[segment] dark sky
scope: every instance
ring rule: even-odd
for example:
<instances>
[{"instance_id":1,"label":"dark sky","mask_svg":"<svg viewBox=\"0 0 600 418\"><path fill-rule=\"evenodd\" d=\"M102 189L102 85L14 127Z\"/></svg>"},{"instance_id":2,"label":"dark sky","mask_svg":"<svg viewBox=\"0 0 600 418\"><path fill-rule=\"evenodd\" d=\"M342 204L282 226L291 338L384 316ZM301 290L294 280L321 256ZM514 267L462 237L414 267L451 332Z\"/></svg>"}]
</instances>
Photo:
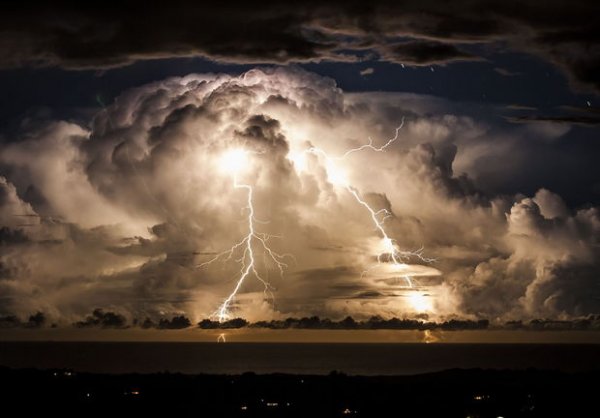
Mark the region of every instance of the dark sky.
<instances>
[{"instance_id":1,"label":"dark sky","mask_svg":"<svg viewBox=\"0 0 600 418\"><path fill-rule=\"evenodd\" d=\"M128 2L125 8L101 6L82 8L61 2L51 8L43 4L6 2L3 18L6 30L2 36L0 67L0 89L7 100L0 102L0 134L5 142L17 139L24 124L62 118L83 123L100 107L108 105L125 89L174 76L205 72L239 74L258 65L297 65L321 75L333 78L339 87L348 92L367 91L409 92L445 98L458 103L469 102L494 107L485 111L499 123L542 122L567 125L573 128L550 148L541 151L545 155L519 187L494 185L493 193L533 192L539 185L539 171L562 174L545 184L576 206L600 203L600 172L593 156L598 154L598 80L597 7L593 2L550 2L542 6L536 2L459 1L448 7L432 2L375 2L371 7L355 2L320 2L281 8L276 3L262 2L255 8L246 3L225 3L221 6L197 6L178 1L167 4ZM572 155L577 164L557 160L558 155ZM208 18L212 14L223 25L217 25Z\"/></svg>"},{"instance_id":2,"label":"dark sky","mask_svg":"<svg viewBox=\"0 0 600 418\"><path fill-rule=\"evenodd\" d=\"M320 63L294 64L321 75L333 78L341 89L349 92L372 91L405 92L446 98L454 102L481 105L481 112L499 124L526 122L528 117L533 124L537 118L550 119L549 123L568 125L572 129L552 145L546 145L531 170L518 179L518 184L494 184L490 191L497 193L535 192L541 183L560 194L574 206L579 206L600 203L600 168L595 158L600 152L600 144L597 140L599 120L597 108L598 95L592 88L587 91L573 91L564 73L551 64L537 57L521 53L499 52L484 55L487 61L461 62L442 65L412 66L386 62L376 59L355 63L324 62ZM173 58L141 61L122 67L103 70L67 70L55 67L7 69L0 71L0 88L10 100L4 100L0 105L1 133L5 141L18 140L18 133L26 122L34 124L51 119L64 119L85 123L97 109L108 105L124 90L169 77L197 73L220 73L239 74L257 66L253 64L236 65L219 63L203 58ZM372 69L373 73L361 75L365 69Z\"/></svg>"},{"instance_id":3,"label":"dark sky","mask_svg":"<svg viewBox=\"0 0 600 418\"><path fill-rule=\"evenodd\" d=\"M256 301L261 286L244 288L235 308L255 318L292 314L355 315L427 314L443 319L451 317L488 318L575 317L600 312L600 288L598 267L600 186L600 4L592 1L390 1L220 2L216 4L178 0L166 2L87 3L6 1L0 7L0 222L0 293L0 313L26 316L40 310L58 322L75 322L96 307L122 313L127 319L182 314L195 318L207 317L226 295L235 271L199 273L190 267L229 244L222 238L243 229L221 192L208 197L216 175L210 172L215 147L223 146L214 132L226 132L233 148L246 143L269 155L255 174L257 189L257 210L299 240L286 249L306 258L289 274L297 279L274 293L281 306ZM389 276L356 281L362 267L373 261L352 256L373 249L372 241L354 242L356 234L374 234L369 226L360 225L361 213L341 196L327 162L313 163L310 182L296 156L306 142L340 153L368 137L388 138L400 124L401 147L394 144L382 161L364 155L343 171L377 209L389 209L391 238L412 248L427 247L437 261L428 274L414 266L424 261L409 259L407 273L434 287L416 298L403 294ZM191 154L205 170L187 172ZM336 209L349 224L328 223ZM66 273L54 262L64 256ZM326 291L314 284L326 277ZM309 215L311 204L322 211Z\"/></svg>"}]
</instances>

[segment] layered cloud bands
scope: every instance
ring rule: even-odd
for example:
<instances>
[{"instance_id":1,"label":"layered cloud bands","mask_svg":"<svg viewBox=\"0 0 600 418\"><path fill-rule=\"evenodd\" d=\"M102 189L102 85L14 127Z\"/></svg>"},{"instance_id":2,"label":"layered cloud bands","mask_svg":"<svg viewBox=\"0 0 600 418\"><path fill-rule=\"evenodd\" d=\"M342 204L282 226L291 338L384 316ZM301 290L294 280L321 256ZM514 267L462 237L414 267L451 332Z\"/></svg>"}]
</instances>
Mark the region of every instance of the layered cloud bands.
<instances>
[{"instance_id":1,"label":"layered cloud bands","mask_svg":"<svg viewBox=\"0 0 600 418\"><path fill-rule=\"evenodd\" d=\"M519 164L510 158L525 128L513 127L510 137L466 116L455 115L434 99L406 95L344 94L331 80L298 70L252 70L238 77L223 75L194 75L162 81L124 92L112 105L99 111L87 127L57 121L2 146L0 153L0 243L0 311L25 317L41 310L54 321L79 322L97 307L130 319L184 314L194 320L209 316L233 290L240 274L239 253L203 265L248 234L247 191L234 187L234 180L252 186L256 228L287 264L283 275L260 247L256 248L257 269L270 284L274 298L253 275L243 283L231 308L234 313L251 320L310 315L368 317L372 315L441 318L459 317L500 319L579 316L599 311L598 289L600 220L597 208L570 210L560 197L542 188L533 196L492 196L485 191L486 175L494 165L480 163L496 156L498 176ZM386 209L385 231L404 250L420 250L437 261L428 263L417 257L407 257L401 267L380 258L382 239L367 211L348 190L348 184L374 210ZM390 139L404 118L397 140L382 152L367 148L341 159L335 158L372 140L379 147ZM248 160L242 171L223 163L223 155L234 149L245 149ZM305 151L318 147L334 160ZM415 287L407 288L407 276Z\"/></svg>"},{"instance_id":2,"label":"layered cloud bands","mask_svg":"<svg viewBox=\"0 0 600 418\"><path fill-rule=\"evenodd\" d=\"M124 66L139 60L181 57L203 57L221 62L238 63L282 63L319 61L352 62L375 58L385 61L410 65L442 65L458 61L485 59L486 50L526 52L553 63L568 76L573 87L600 92L599 27L600 6L595 2L584 0L553 0L544 2L516 0L456 0L451 3L428 0L379 0L367 2L354 0L326 0L283 3L279 1L241 2L234 0L199 4L187 1L173 0L169 2L131 1L125 6L102 3L93 5L70 2L4 2L0 7L0 69L31 65L80 69Z\"/></svg>"}]
</instances>

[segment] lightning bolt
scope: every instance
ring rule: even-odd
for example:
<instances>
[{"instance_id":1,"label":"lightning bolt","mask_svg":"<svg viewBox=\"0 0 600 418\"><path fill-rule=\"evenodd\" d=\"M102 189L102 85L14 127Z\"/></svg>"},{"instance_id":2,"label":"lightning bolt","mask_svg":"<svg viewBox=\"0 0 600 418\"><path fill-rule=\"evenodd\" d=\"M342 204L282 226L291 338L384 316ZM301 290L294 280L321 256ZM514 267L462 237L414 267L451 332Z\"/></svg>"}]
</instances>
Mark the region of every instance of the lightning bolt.
<instances>
[{"instance_id":1,"label":"lightning bolt","mask_svg":"<svg viewBox=\"0 0 600 418\"><path fill-rule=\"evenodd\" d=\"M367 149L377 152L383 152L392 144L397 140L399 136L399 132L400 132L404 125L404 117L403 117L400 124L395 131L395 136L389 139L385 144L380 147L373 146L373 142L371 137L368 138L368 143L356 148L351 149L347 151L341 156L335 158L341 161L353 153L361 151Z\"/></svg>"},{"instance_id":2,"label":"lightning bolt","mask_svg":"<svg viewBox=\"0 0 600 418\"><path fill-rule=\"evenodd\" d=\"M241 209L247 212L248 233L238 242L229 249L218 254L211 259L196 266L200 268L204 268L221 259L227 261L232 259L237 252L242 254L236 261L240 264L239 275L234 289L211 316L217 318L220 323L230 318L230 307L241 287L248 277L252 275L263 284L265 296L274 299L270 283L262 277L257 268L254 246L257 245L263 249L266 259L272 261L279 271L282 277L285 270L288 266L284 261L286 257L294 257L289 254L280 254L272 250L267 243L269 239L277 236L256 232L255 223L261 223L255 217L255 211L253 203L253 187L249 184L238 182L238 172L241 164L245 162L249 152L244 150L234 150L224 158L232 160L234 166L229 168L233 173L233 189L246 190L246 206Z\"/></svg>"},{"instance_id":3,"label":"lightning bolt","mask_svg":"<svg viewBox=\"0 0 600 418\"><path fill-rule=\"evenodd\" d=\"M255 218L255 211L253 203L253 187L249 184L240 182L238 178L240 166L247 162L249 151L237 149L229 152L226 156L228 172L233 172L233 188L237 190L244 190L246 194L246 204L241 211L247 211L247 218L248 233L238 242L228 249L215 255L212 259L197 265L198 268L205 268L219 260L229 261L237 254L241 254L235 261L241 265L236 284L231 292L218 308L211 316L217 318L220 323L229 319L231 306L243 284L249 276L253 276L261 282L264 287L264 294L274 300L272 288L269 282L262 277L258 270L254 246L262 249L265 260L270 260L279 271L281 277L288 265L284 260L288 257L294 258L291 254L280 254L272 250L268 244L269 239L278 236L257 232L255 224L261 222ZM405 262L414 256L427 264L436 260L424 256L423 248L413 251L401 251L395 240L389 237L384 227L384 221L392 215L387 209L375 210L363 199L357 189L348 184L346 180L337 175L337 183L343 187L356 201L368 211L371 220L376 229L383 240L383 252L377 255L378 264L382 264L384 256L396 266L406 266ZM303 152L320 156L325 159L328 177L336 177L337 168L334 162L346 159L354 153L366 150L377 152L383 152L399 138L399 133L404 124L404 117L401 123L395 130L395 135L380 147L376 147L370 137L368 143L349 150L339 156L330 156L323 149L312 146ZM403 275L409 288L414 288L413 278L409 275ZM267 265L266 261L262 264Z\"/></svg>"},{"instance_id":4,"label":"lightning bolt","mask_svg":"<svg viewBox=\"0 0 600 418\"><path fill-rule=\"evenodd\" d=\"M348 184L344 177L337 174L339 171L334 162L344 160L354 153L366 150L370 150L376 152L385 152L388 147L398 140L400 131L404 124L404 118L402 118L400 125L396 128L394 137L390 139L383 145L379 147L374 146L371 138L368 138L368 143L355 148L350 149L340 156L330 156L323 149L313 146L307 149L305 152L321 156L325 159L328 176L335 178L336 182L353 196L356 201L368 211L373 224L383 239L383 243L384 251L377 255L378 264L380 264L385 256L396 266L406 266L405 262L414 257L425 263L431 263L437 260L424 256L424 248L422 247L414 251L404 251L400 249L396 241L389 237L384 227L385 220L393 215L387 209L375 210L361 197L357 189ZM406 281L408 287L414 288L413 278L409 275L402 276ZM371 270L372 268L362 272L363 276Z\"/></svg>"}]
</instances>

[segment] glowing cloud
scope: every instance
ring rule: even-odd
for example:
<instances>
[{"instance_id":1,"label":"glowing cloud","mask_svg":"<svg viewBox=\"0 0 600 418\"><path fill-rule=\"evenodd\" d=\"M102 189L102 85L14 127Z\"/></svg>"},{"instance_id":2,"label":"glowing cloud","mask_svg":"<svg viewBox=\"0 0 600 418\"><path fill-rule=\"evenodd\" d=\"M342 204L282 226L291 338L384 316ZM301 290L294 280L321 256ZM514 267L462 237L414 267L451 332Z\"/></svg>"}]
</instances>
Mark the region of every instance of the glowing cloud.
<instances>
[{"instance_id":1,"label":"glowing cloud","mask_svg":"<svg viewBox=\"0 0 600 418\"><path fill-rule=\"evenodd\" d=\"M202 263L197 267L205 267L222 258L229 260L239 251L242 255L236 260L240 265L239 277L233 290L213 315L221 322L230 318L230 308L233 301L248 276L253 275L264 285L264 292L272 297L271 285L262 277L258 270L254 247L255 243L262 249L266 257L274 263L282 276L287 264L282 261L286 256L277 253L270 248L267 242L271 236L267 234L257 232L255 228L256 219L253 198L253 186L238 181L238 174L249 166L249 152L243 149L237 148L226 151L219 159L219 167L233 176L233 189L243 189L247 195L246 205L243 209L247 212L247 219L248 233L243 239L235 244L228 250L220 253L207 262Z\"/></svg>"},{"instance_id":2,"label":"glowing cloud","mask_svg":"<svg viewBox=\"0 0 600 418\"><path fill-rule=\"evenodd\" d=\"M430 296L422 292L418 291L413 291L406 294L410 306L414 311L418 313L422 313L431 311L433 307Z\"/></svg>"},{"instance_id":3,"label":"glowing cloud","mask_svg":"<svg viewBox=\"0 0 600 418\"><path fill-rule=\"evenodd\" d=\"M390 237L384 227L384 222L392 214L386 209L375 210L362 198L356 188L351 186L343 169L339 167L339 162L349 157L353 154L361 151L368 150L381 153L397 141L400 131L404 125L404 117L395 131L395 135L381 146L377 147L373 144L373 140L369 136L368 143L345 151L341 156L333 157L320 148L312 146L304 152L324 158L326 170L328 180L335 185L344 188L349 194L353 196L357 203L365 208L368 212L375 228L381 237L380 251L377 254L377 260L379 265L386 256L392 264L397 268L406 270L409 266L404 263L412 258L416 258L425 263L433 263L435 259L425 257L423 253L423 248L413 251L408 251L400 250L395 240ZM304 170L306 165L305 157L301 157L298 153L294 153L292 159L300 168ZM414 286L410 273L406 272L403 276L409 288ZM363 274L369 273L367 269Z\"/></svg>"},{"instance_id":4,"label":"glowing cloud","mask_svg":"<svg viewBox=\"0 0 600 418\"><path fill-rule=\"evenodd\" d=\"M223 153L219 160L219 166L223 172L232 174L234 180L233 185L235 189L244 189L247 193L247 212L248 233L243 239L228 250L199 266L204 267L226 255L228 261L236 250L243 248L241 258L235 260L241 263L241 268L237 282L233 290L213 315L221 322L230 318L230 306L247 277L252 274L264 285L264 291L273 298L272 288L269 282L262 278L257 269L253 241L257 241L270 260L274 262L281 274L287 265L282 260L285 256L276 253L267 245L268 235L256 233L253 197L253 189L251 185L239 182L238 174L249 166L248 156L249 152L241 148L234 148ZM372 222L381 237L382 251L377 254L378 263L382 262L383 257L388 257L390 262L399 269L405 270L402 276L410 289L414 286L408 266L404 261L412 257L416 257L423 262L430 263L436 260L424 257L421 249L415 252L401 251L395 241L389 237L383 226L385 219L391 215L387 209L375 210L359 195L358 191L349 184L346 174L336 161L341 161L353 154L365 150L383 152L398 139L399 132L405 122L403 118L401 125L396 129L395 136L380 147L375 147L370 137L367 144L346 151L342 156L333 158L321 149L313 146L309 148L303 153L294 153L287 157L293 161L298 172L306 171L306 152L324 158L327 178L332 184L343 188L353 196L356 201L368 211Z\"/></svg>"},{"instance_id":5,"label":"glowing cloud","mask_svg":"<svg viewBox=\"0 0 600 418\"><path fill-rule=\"evenodd\" d=\"M479 122L480 113L465 113L454 105L431 97L400 94L344 93L332 80L297 69L254 69L242 75L193 75L161 81L124 92L112 105L104 107L87 126L58 121L6 142L0 147L2 236L0 310L25 318L39 310L47 314L49 323L70 323L89 314L92 306L117 311L128 319L160 318L171 313L185 313L193 322L212 314L221 321L234 314L252 320L312 315L335 318L426 314L436 319L460 316L510 319L580 315L598 312L598 297L591 291L598 278L599 208L573 209L551 191L541 190L534 196L495 194L474 181L484 165L496 161L492 171L509 178L529 131L513 127L508 131L490 121ZM406 123L397 125L401 115L407 115Z\"/></svg>"},{"instance_id":6,"label":"glowing cloud","mask_svg":"<svg viewBox=\"0 0 600 418\"><path fill-rule=\"evenodd\" d=\"M219 167L222 172L235 176L249 167L249 152L243 149L239 148L235 148L227 151L220 157L219 162Z\"/></svg>"}]
</instances>

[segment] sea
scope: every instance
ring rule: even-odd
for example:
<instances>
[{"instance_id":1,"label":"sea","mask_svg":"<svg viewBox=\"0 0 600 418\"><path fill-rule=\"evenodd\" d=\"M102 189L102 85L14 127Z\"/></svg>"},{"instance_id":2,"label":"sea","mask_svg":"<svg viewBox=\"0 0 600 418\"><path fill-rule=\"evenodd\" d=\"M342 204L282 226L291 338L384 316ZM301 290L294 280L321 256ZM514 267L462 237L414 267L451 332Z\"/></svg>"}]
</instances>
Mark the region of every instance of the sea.
<instances>
[{"instance_id":1,"label":"sea","mask_svg":"<svg viewBox=\"0 0 600 418\"><path fill-rule=\"evenodd\" d=\"M0 342L0 365L13 368L70 369L74 371L117 374L126 373L148 373L165 372L191 374L239 374L250 372L261 374L282 373L312 375L328 374L334 371L351 375L412 375L458 368L559 370L568 372L600 370L600 344L485 344L438 343L434 344L392 343L247 343L185 342L5 342Z\"/></svg>"}]
</instances>

